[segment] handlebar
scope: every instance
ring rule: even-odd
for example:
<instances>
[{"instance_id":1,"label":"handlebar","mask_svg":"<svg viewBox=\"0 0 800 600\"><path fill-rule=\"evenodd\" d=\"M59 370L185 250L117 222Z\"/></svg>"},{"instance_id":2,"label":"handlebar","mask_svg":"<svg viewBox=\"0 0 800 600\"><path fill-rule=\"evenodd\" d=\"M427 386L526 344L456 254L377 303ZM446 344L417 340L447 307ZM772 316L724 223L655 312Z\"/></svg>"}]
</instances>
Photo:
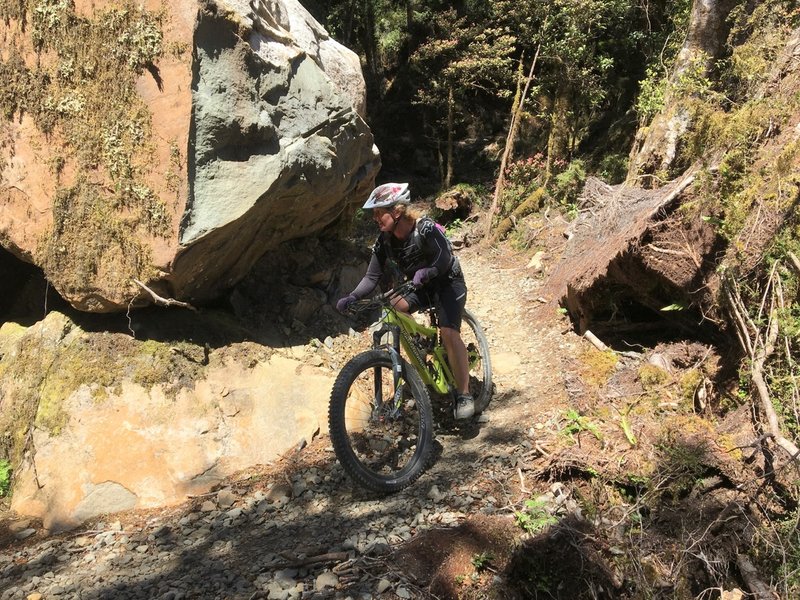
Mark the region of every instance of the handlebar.
<instances>
[{"instance_id":1,"label":"handlebar","mask_svg":"<svg viewBox=\"0 0 800 600\"><path fill-rule=\"evenodd\" d=\"M357 300L350 305L345 312L353 315L377 308L390 305L392 300L398 297L414 291L417 289L413 282L406 282L397 287L375 296L374 297Z\"/></svg>"}]
</instances>

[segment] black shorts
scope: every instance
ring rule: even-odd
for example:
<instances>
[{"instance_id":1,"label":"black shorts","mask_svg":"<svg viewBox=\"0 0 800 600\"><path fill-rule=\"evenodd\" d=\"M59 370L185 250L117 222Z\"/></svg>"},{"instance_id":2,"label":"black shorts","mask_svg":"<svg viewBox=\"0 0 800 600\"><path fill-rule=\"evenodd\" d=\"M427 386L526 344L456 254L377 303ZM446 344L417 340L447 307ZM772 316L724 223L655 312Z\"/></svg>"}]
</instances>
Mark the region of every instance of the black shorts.
<instances>
[{"instance_id":1,"label":"black shorts","mask_svg":"<svg viewBox=\"0 0 800 600\"><path fill-rule=\"evenodd\" d=\"M410 312L415 312L423 308L435 307L439 327L449 327L460 331L463 313L467 297L467 288L462 274L440 284L426 285L403 297L408 302Z\"/></svg>"}]
</instances>

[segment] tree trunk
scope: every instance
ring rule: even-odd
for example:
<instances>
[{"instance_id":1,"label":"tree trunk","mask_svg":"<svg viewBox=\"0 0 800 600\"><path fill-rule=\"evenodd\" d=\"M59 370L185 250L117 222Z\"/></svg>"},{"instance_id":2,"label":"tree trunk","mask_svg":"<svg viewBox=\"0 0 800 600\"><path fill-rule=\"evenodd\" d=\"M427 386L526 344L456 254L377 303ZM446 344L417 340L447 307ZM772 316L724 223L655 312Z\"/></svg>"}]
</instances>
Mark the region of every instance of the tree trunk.
<instances>
[{"instance_id":1,"label":"tree trunk","mask_svg":"<svg viewBox=\"0 0 800 600\"><path fill-rule=\"evenodd\" d=\"M545 200L546 196L545 188L542 187L537 189L529 195L527 199L520 204L513 212L510 216L501 221L495 230L492 239L492 244L499 242L515 227L516 221L541 208Z\"/></svg>"},{"instance_id":2,"label":"tree trunk","mask_svg":"<svg viewBox=\"0 0 800 600\"><path fill-rule=\"evenodd\" d=\"M640 179L639 183L648 187L657 186L662 178L671 180L678 156L678 149L682 136L691 128L690 113L682 103L686 101L686 97L674 96L670 91L688 69L700 67L705 75L723 53L729 32L728 17L732 9L738 4L737 0L694 0L687 37L677 57L670 76L662 110L653 120L649 127L641 129L631 153L629 164L628 181Z\"/></svg>"},{"instance_id":3,"label":"tree trunk","mask_svg":"<svg viewBox=\"0 0 800 600\"><path fill-rule=\"evenodd\" d=\"M375 29L375 18L373 0L364 0L365 16L364 50L367 66L370 73L373 77L378 73L377 43Z\"/></svg>"},{"instance_id":4,"label":"tree trunk","mask_svg":"<svg viewBox=\"0 0 800 600\"><path fill-rule=\"evenodd\" d=\"M559 160L568 160L569 156L570 142L570 127L569 123L570 119L569 114L571 103L569 93L565 86L560 86L556 96L551 117L551 127L548 142L547 160L545 185L552 175L554 163Z\"/></svg>"},{"instance_id":5,"label":"tree trunk","mask_svg":"<svg viewBox=\"0 0 800 600\"><path fill-rule=\"evenodd\" d=\"M504 151L502 156L492 204L487 219L485 236L490 236L494 217L498 210L499 202L504 189L506 168L513 155L513 149L519 125L521 113L531 84L533 79L541 45L540 43L537 48L528 74L524 90L520 89L521 78L524 56L520 60L519 69L520 73L514 101L512 105L511 121Z\"/></svg>"},{"instance_id":6,"label":"tree trunk","mask_svg":"<svg viewBox=\"0 0 800 600\"><path fill-rule=\"evenodd\" d=\"M454 95L453 88L450 86L448 97L447 135L447 156L446 173L443 185L444 190L449 189L453 176L454 137L453 129L454 127Z\"/></svg>"}]
</instances>

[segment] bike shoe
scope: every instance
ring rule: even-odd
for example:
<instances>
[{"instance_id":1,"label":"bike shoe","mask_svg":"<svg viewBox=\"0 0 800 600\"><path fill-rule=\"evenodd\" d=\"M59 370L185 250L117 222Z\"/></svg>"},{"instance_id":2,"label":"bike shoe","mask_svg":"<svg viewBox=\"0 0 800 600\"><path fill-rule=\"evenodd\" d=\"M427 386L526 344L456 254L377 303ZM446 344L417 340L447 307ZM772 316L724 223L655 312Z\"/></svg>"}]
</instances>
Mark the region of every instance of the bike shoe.
<instances>
[{"instance_id":1,"label":"bike shoe","mask_svg":"<svg viewBox=\"0 0 800 600\"><path fill-rule=\"evenodd\" d=\"M461 420L471 418L475 413L475 409L473 397L468 394L459 394L455 402L453 411L455 420Z\"/></svg>"}]
</instances>

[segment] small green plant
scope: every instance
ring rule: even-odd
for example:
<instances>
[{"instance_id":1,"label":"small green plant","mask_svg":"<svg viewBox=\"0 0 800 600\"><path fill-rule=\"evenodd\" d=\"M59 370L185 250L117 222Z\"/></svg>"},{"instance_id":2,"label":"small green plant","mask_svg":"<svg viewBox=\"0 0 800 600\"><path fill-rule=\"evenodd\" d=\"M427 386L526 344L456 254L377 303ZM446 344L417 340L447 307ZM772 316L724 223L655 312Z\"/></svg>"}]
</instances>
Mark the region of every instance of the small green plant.
<instances>
[{"instance_id":1,"label":"small green plant","mask_svg":"<svg viewBox=\"0 0 800 600\"><path fill-rule=\"evenodd\" d=\"M584 431L588 431L594 435L598 440L602 440L602 435L595 424L592 423L587 417L580 414L574 409L569 409L564 414L564 418L566 419L566 423L560 432L571 437Z\"/></svg>"},{"instance_id":2,"label":"small green plant","mask_svg":"<svg viewBox=\"0 0 800 600\"><path fill-rule=\"evenodd\" d=\"M448 237L452 237L463 225L463 221L460 219L456 219L446 225L446 233Z\"/></svg>"},{"instance_id":3,"label":"small green plant","mask_svg":"<svg viewBox=\"0 0 800 600\"><path fill-rule=\"evenodd\" d=\"M577 216L577 203L579 195L583 188L587 176L585 166L582 160L576 159L569 163L566 168L555 176L551 191L551 196L561 205L565 208L568 214L575 214L572 216Z\"/></svg>"},{"instance_id":4,"label":"small green plant","mask_svg":"<svg viewBox=\"0 0 800 600\"><path fill-rule=\"evenodd\" d=\"M10 489L11 477L12 472L11 465L7 459L0 459L0 497L6 497Z\"/></svg>"},{"instance_id":5,"label":"small green plant","mask_svg":"<svg viewBox=\"0 0 800 600\"><path fill-rule=\"evenodd\" d=\"M540 499L530 499L525 502L524 510L515 512L515 523L528 533L535 534L556 523L557 519L548 512L547 506L545 501Z\"/></svg>"},{"instance_id":6,"label":"small green plant","mask_svg":"<svg viewBox=\"0 0 800 600\"><path fill-rule=\"evenodd\" d=\"M636 446L637 442L637 439L633 431L627 416L627 414L621 415L620 424L623 431L625 435L627 440L631 446Z\"/></svg>"},{"instance_id":7,"label":"small green plant","mask_svg":"<svg viewBox=\"0 0 800 600\"><path fill-rule=\"evenodd\" d=\"M486 570L491 570L491 563L494 559L494 555L490 552L484 551L478 554L477 554L472 557L471 561L476 570L476 571L480 572Z\"/></svg>"}]
</instances>

